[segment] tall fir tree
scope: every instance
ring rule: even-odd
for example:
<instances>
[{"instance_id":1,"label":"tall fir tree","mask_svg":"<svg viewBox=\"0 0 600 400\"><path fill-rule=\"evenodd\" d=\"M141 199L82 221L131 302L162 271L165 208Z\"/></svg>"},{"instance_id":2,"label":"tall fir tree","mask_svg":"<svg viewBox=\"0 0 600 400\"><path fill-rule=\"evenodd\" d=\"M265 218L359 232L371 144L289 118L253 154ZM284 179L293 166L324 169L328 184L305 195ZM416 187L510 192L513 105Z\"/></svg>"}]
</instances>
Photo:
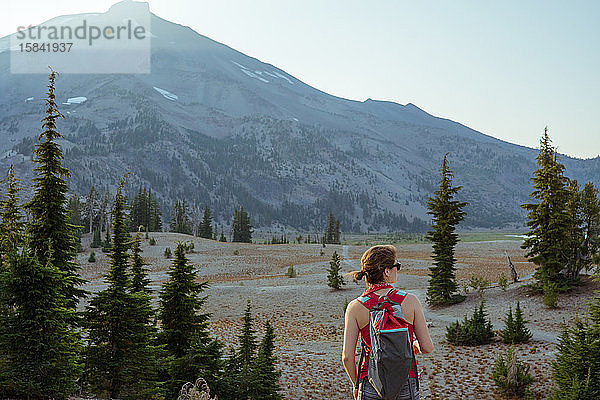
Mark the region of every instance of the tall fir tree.
<instances>
[{"instance_id":1,"label":"tall fir tree","mask_svg":"<svg viewBox=\"0 0 600 400\"><path fill-rule=\"evenodd\" d=\"M281 389L279 382L282 373L276 369L277 358L274 354L275 343L275 337L274 330L269 320L266 320L264 327L265 333L259 346L257 356L254 362L253 373L253 379L254 384L251 396L252 400L282 400L283 396L279 393Z\"/></svg>"},{"instance_id":2,"label":"tall fir tree","mask_svg":"<svg viewBox=\"0 0 600 400\"><path fill-rule=\"evenodd\" d=\"M599 191L592 182L587 182L581 193L582 208L582 212L584 240L581 246L580 256L581 262L581 267L587 269L594 263L594 256L599 255L600 245L600 204Z\"/></svg>"},{"instance_id":3,"label":"tall fir tree","mask_svg":"<svg viewBox=\"0 0 600 400\"><path fill-rule=\"evenodd\" d=\"M252 235L252 228L249 216L242 206L239 210L235 209L234 213L232 225L232 242L236 242L251 243Z\"/></svg>"},{"instance_id":4,"label":"tall fir tree","mask_svg":"<svg viewBox=\"0 0 600 400\"><path fill-rule=\"evenodd\" d=\"M566 266L568 261L569 249L572 245L569 234L572 226L567 208L570 195L568 188L568 179L564 175L564 167L558 160L557 152L552 145L546 128L540 142L540 149L537 159L538 168L534 173L532 180L535 189L529 197L539 202L521 205L527 212L529 232L521 247L527 250L526 258L537 266L534 276L545 288L552 288L554 284L564 286L565 280L561 272Z\"/></svg>"},{"instance_id":5,"label":"tall fir tree","mask_svg":"<svg viewBox=\"0 0 600 400\"><path fill-rule=\"evenodd\" d=\"M427 291L427 301L429 305L443 305L454 304L464 300L464 296L457 293L457 286L455 272L454 248L458 242L458 236L455 232L456 227L464 218L465 213L462 209L469 203L454 200L454 196L461 190L460 186L452 187L453 174L449 167L447 159L448 153L446 153L443 158L440 170L441 178L438 190L434 192L434 196L428 199L428 214L432 215L432 230L427 233L426 238L433 242L433 253L434 266L430 267L430 279Z\"/></svg>"},{"instance_id":6,"label":"tall fir tree","mask_svg":"<svg viewBox=\"0 0 600 400\"><path fill-rule=\"evenodd\" d=\"M0 205L0 398L39 398L46 397L65 398L74 392L81 368L78 358L81 348L81 338L71 324L74 319L74 311L65 307L66 300L60 290L67 275L52 264L53 257L51 247L46 248L46 264L41 264L35 253L31 250L24 234L25 227L18 201L19 186L12 165L7 176L2 182L6 184L6 195Z\"/></svg>"},{"instance_id":7,"label":"tall fir tree","mask_svg":"<svg viewBox=\"0 0 600 400\"><path fill-rule=\"evenodd\" d=\"M58 111L54 95L56 72L50 72L46 104L46 117L42 119L43 132L39 137L41 143L37 145L34 153L35 171L33 198L27 205L31 218L24 237L20 231L20 212L17 203L18 188L12 167L7 182L9 186L6 200L2 204L3 229L1 241L4 262L0 272L0 391L3 397L32 398L65 398L74 392L81 369L79 359L81 340L79 332L75 326L78 321L74 308L84 292L76 287L84 281L77 276L77 266L73 261L76 250L75 229L67 221L66 201L67 185L63 178L69 173L62 165L62 152L55 140L61 136L56 130L56 120L62 116Z\"/></svg>"},{"instance_id":8,"label":"tall fir tree","mask_svg":"<svg viewBox=\"0 0 600 400\"><path fill-rule=\"evenodd\" d=\"M150 285L150 279L148 279L147 274L144 267L145 263L141 255L142 251L141 246L141 238L138 232L134 237L131 243L131 292L138 292L150 294L149 283Z\"/></svg>"},{"instance_id":9,"label":"tall fir tree","mask_svg":"<svg viewBox=\"0 0 600 400\"><path fill-rule=\"evenodd\" d=\"M173 232L187 234L192 234L192 224L190 219L189 214L187 203L185 199L182 201L177 201L172 211L171 216L171 221L169 227L170 232Z\"/></svg>"},{"instance_id":10,"label":"tall fir tree","mask_svg":"<svg viewBox=\"0 0 600 400\"><path fill-rule=\"evenodd\" d=\"M161 322L160 342L165 345L168 357L166 393L168 398L175 398L182 385L187 382L193 382L201 375L217 395L221 390L221 384L219 380L222 368L221 346L219 342L210 336L208 332L208 322L210 314L201 312L207 297L201 297L202 292L209 286L207 282L196 283L196 274L193 267L186 258L184 244L179 242L175 251L175 258L169 274L169 280L164 284L160 295L159 318Z\"/></svg>"},{"instance_id":11,"label":"tall fir tree","mask_svg":"<svg viewBox=\"0 0 600 400\"><path fill-rule=\"evenodd\" d=\"M35 252L41 264L46 266L49 257L48 246L52 249L52 265L65 273L64 278L59 284L68 308L75 309L81 297L85 296L85 292L77 287L85 282L78 274L78 265L74 262L77 251L76 227L68 223L68 217L66 208L68 187L65 178L70 177L70 171L62 165L63 155L62 151L56 140L63 136L57 131L56 123L58 119L64 117L59 111L54 97L56 72L51 70L49 81L46 103L46 117L42 119L42 127L43 131L39 136L34 153L34 161L37 165L34 170L36 174L34 178L34 193L30 202L25 206L31 215L31 220L28 226L28 233L31 251Z\"/></svg>"},{"instance_id":12,"label":"tall fir tree","mask_svg":"<svg viewBox=\"0 0 600 400\"><path fill-rule=\"evenodd\" d=\"M239 347L229 355L226 368L228 375L229 384L227 386L229 389L226 394L227 398L239 400L244 400L251 399L255 385L253 370L256 357L257 345L257 337L256 332L253 327L253 320L251 312L251 304L249 299L247 305L242 321L242 331L238 338Z\"/></svg>"},{"instance_id":13,"label":"tall fir tree","mask_svg":"<svg viewBox=\"0 0 600 400\"><path fill-rule=\"evenodd\" d=\"M153 232L162 231L162 226L160 209L156 200L152 196L151 189L143 188L140 187L137 194L132 201L130 214L131 228L132 231L138 231L141 225L149 232Z\"/></svg>"},{"instance_id":14,"label":"tall fir tree","mask_svg":"<svg viewBox=\"0 0 600 400\"><path fill-rule=\"evenodd\" d=\"M325 234L323 238L323 243L330 244L340 244L340 234L341 236L340 227L340 221L335 218L334 214L330 211L328 218L327 226Z\"/></svg>"},{"instance_id":15,"label":"tall fir tree","mask_svg":"<svg viewBox=\"0 0 600 400\"><path fill-rule=\"evenodd\" d=\"M100 248L102 245L101 237L100 228L96 228L94 231L92 241L90 245L91 248Z\"/></svg>"},{"instance_id":16,"label":"tall fir tree","mask_svg":"<svg viewBox=\"0 0 600 400\"><path fill-rule=\"evenodd\" d=\"M21 248L13 248L7 255L6 264L0 274L0 384L0 397L4 398L65 399L75 392L82 369L80 361L81 343L79 332L74 329L71 324L74 319L74 310L64 307L67 301L62 290L66 273L53 265L53 255L50 245L45 252L45 264L40 263L36 256L36 252L29 248L29 243L24 241Z\"/></svg>"},{"instance_id":17,"label":"tall fir tree","mask_svg":"<svg viewBox=\"0 0 600 400\"><path fill-rule=\"evenodd\" d=\"M90 228L88 233L92 233L94 228L94 223L96 215L96 209L97 203L96 196L97 198L97 193L93 185L86 199L86 207L85 207L87 226Z\"/></svg>"},{"instance_id":18,"label":"tall fir tree","mask_svg":"<svg viewBox=\"0 0 600 400\"><path fill-rule=\"evenodd\" d=\"M144 399L156 393L156 380L157 354L152 349L152 314L149 295L143 289L139 292L133 292L128 267L130 238L127 224L125 220L125 199L122 193L125 180L122 180L117 190L112 214L113 220L113 239L109 257L111 261L109 272L105 278L109 286L92 298L86 310L86 319L88 327L88 345L86 353L86 378L95 394L113 399Z\"/></svg>"},{"instance_id":19,"label":"tall fir tree","mask_svg":"<svg viewBox=\"0 0 600 400\"><path fill-rule=\"evenodd\" d=\"M0 269L5 257L22 244L25 227L18 202L18 194L20 190L19 183L20 180L15 177L13 164L11 165L7 175L0 183L6 186L6 192L5 197L0 203Z\"/></svg>"},{"instance_id":20,"label":"tall fir tree","mask_svg":"<svg viewBox=\"0 0 600 400\"><path fill-rule=\"evenodd\" d=\"M330 266L328 270L328 286L335 290L340 290L346 283L340 273L341 269L341 264L339 255L334 251L332 258L330 262Z\"/></svg>"},{"instance_id":21,"label":"tall fir tree","mask_svg":"<svg viewBox=\"0 0 600 400\"><path fill-rule=\"evenodd\" d=\"M77 252L82 252L83 250L81 240L84 228L83 223L82 215L83 205L75 194L68 199L67 209L68 223L76 227Z\"/></svg>"},{"instance_id":22,"label":"tall fir tree","mask_svg":"<svg viewBox=\"0 0 600 400\"><path fill-rule=\"evenodd\" d=\"M198 236L204 238L209 239L213 239L213 234L212 219L210 209L206 204L203 214L203 218L198 230Z\"/></svg>"}]
</instances>

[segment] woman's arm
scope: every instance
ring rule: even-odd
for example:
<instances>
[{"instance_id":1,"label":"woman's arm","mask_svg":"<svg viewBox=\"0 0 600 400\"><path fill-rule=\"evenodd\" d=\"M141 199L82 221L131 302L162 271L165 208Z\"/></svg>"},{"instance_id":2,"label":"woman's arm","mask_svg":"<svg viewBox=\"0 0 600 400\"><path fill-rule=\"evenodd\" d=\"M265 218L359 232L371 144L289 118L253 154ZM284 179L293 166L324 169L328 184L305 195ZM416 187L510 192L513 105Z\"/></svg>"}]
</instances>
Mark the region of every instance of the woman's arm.
<instances>
[{"instance_id":1,"label":"woman's arm","mask_svg":"<svg viewBox=\"0 0 600 400\"><path fill-rule=\"evenodd\" d=\"M359 332L359 327L355 316L357 303L354 299L348 306L345 315L344 344L343 342L342 361L345 369L354 386L357 378L357 374L355 356L356 348Z\"/></svg>"},{"instance_id":2,"label":"woman's arm","mask_svg":"<svg viewBox=\"0 0 600 400\"><path fill-rule=\"evenodd\" d=\"M418 345L420 352L425 353L429 353L433 351L433 344L429 333L421 304L416 296L409 294L411 302L414 308L414 313L413 324L415 336L418 341Z\"/></svg>"}]
</instances>

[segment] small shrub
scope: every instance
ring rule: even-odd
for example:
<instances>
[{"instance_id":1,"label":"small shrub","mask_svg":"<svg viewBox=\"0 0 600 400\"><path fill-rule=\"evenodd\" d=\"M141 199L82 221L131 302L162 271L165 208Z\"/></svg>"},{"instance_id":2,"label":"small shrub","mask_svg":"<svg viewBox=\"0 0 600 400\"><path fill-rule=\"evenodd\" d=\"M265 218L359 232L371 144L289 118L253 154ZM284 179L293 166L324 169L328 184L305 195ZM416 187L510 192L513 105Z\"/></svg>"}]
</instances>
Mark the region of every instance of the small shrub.
<instances>
[{"instance_id":1,"label":"small shrub","mask_svg":"<svg viewBox=\"0 0 600 400\"><path fill-rule=\"evenodd\" d=\"M88 257L88 262L92 263L96 262L96 259L94 251L91 251L89 258Z\"/></svg>"},{"instance_id":2,"label":"small shrub","mask_svg":"<svg viewBox=\"0 0 600 400\"><path fill-rule=\"evenodd\" d=\"M508 282L507 278L504 273L503 274L502 272L498 278L498 286L502 289L500 290L506 291L508 287Z\"/></svg>"},{"instance_id":3,"label":"small shrub","mask_svg":"<svg viewBox=\"0 0 600 400\"><path fill-rule=\"evenodd\" d=\"M463 322L456 321L447 327L446 338L448 342L454 345L460 345L475 346L489 343L494 339L494 334L492 324L486 317L483 300L478 308L477 306L470 320L465 314Z\"/></svg>"},{"instance_id":4,"label":"small shrub","mask_svg":"<svg viewBox=\"0 0 600 400\"><path fill-rule=\"evenodd\" d=\"M502 354L499 354L493 370L493 379L499 391L509 397L517 397L521 398L525 396L530 396L529 387L533 381L533 378L529 372L530 367L525 363L518 362L517 355L512 347L508 352L505 359Z\"/></svg>"},{"instance_id":5,"label":"small shrub","mask_svg":"<svg viewBox=\"0 0 600 400\"><path fill-rule=\"evenodd\" d=\"M235 256L239 255L239 250L234 250L233 255L237 255Z\"/></svg>"},{"instance_id":6,"label":"small shrub","mask_svg":"<svg viewBox=\"0 0 600 400\"><path fill-rule=\"evenodd\" d=\"M182 243L182 247L183 247L185 253L194 253L194 243L191 241L187 241Z\"/></svg>"},{"instance_id":7,"label":"small shrub","mask_svg":"<svg viewBox=\"0 0 600 400\"><path fill-rule=\"evenodd\" d=\"M520 306L520 302L517 301L514 317L513 319L512 307L510 307L505 320L505 327L500 334L502 337L504 343L509 344L526 343L531 339L532 335L529 329L525 325L528 321L523 318L523 314Z\"/></svg>"},{"instance_id":8,"label":"small shrub","mask_svg":"<svg viewBox=\"0 0 600 400\"><path fill-rule=\"evenodd\" d=\"M347 308L349 304L349 303L348 299L345 299L344 304L344 308L343 306L344 314L342 315L345 315Z\"/></svg>"},{"instance_id":9,"label":"small shrub","mask_svg":"<svg viewBox=\"0 0 600 400\"><path fill-rule=\"evenodd\" d=\"M324 251L322 250L320 250L320 256L324 256Z\"/></svg>"},{"instance_id":10,"label":"small shrub","mask_svg":"<svg viewBox=\"0 0 600 400\"><path fill-rule=\"evenodd\" d=\"M340 274L341 269L340 260L341 262L339 255L334 251L332 258L330 262L330 267L328 270L328 286L335 290L340 290L346 283L343 278Z\"/></svg>"},{"instance_id":11,"label":"small shrub","mask_svg":"<svg viewBox=\"0 0 600 400\"><path fill-rule=\"evenodd\" d=\"M170 248L171 247L167 247L166 249L165 247L164 256L165 258L170 259L172 256L172 252Z\"/></svg>"},{"instance_id":12,"label":"small shrub","mask_svg":"<svg viewBox=\"0 0 600 400\"><path fill-rule=\"evenodd\" d=\"M297 274L293 266L289 266L287 271L286 276L290 278L293 278L297 276Z\"/></svg>"},{"instance_id":13,"label":"small shrub","mask_svg":"<svg viewBox=\"0 0 600 400\"><path fill-rule=\"evenodd\" d=\"M151 237L149 240L149 245L153 246L156 245L156 241L154 237Z\"/></svg>"},{"instance_id":14,"label":"small shrub","mask_svg":"<svg viewBox=\"0 0 600 400\"><path fill-rule=\"evenodd\" d=\"M469 286L476 290L481 298L483 297L483 293L485 289L487 289L489 285L489 281L486 279L481 277L477 277L473 274L470 278L470 281Z\"/></svg>"},{"instance_id":15,"label":"small shrub","mask_svg":"<svg viewBox=\"0 0 600 400\"><path fill-rule=\"evenodd\" d=\"M543 289L543 303L549 308L553 309L557 308L558 304L558 299L559 289L557 283L548 281L544 284Z\"/></svg>"}]
</instances>

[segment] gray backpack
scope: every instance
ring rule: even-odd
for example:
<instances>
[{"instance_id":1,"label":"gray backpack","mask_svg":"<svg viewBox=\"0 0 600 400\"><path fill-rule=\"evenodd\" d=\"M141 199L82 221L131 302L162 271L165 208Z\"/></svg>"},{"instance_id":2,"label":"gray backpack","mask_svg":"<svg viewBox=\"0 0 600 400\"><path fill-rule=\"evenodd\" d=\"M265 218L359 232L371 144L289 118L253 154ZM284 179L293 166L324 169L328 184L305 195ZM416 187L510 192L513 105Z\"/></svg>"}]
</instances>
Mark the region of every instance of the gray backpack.
<instances>
[{"instance_id":1,"label":"gray backpack","mask_svg":"<svg viewBox=\"0 0 600 400\"><path fill-rule=\"evenodd\" d=\"M368 294L358 299L361 303L369 308L370 313L369 327L371 344L371 352L368 362L368 380L383 400L395 400L408 381L412 364L416 365L412 344L408 329L409 323L404 320L401 304L407 293L393 290L386 295L379 297L378 301L376 295ZM359 369L362 364L366 350L362 347ZM375 301L378 303L370 307ZM417 388L418 386L418 374L417 376ZM357 379L357 387L360 380Z\"/></svg>"}]
</instances>

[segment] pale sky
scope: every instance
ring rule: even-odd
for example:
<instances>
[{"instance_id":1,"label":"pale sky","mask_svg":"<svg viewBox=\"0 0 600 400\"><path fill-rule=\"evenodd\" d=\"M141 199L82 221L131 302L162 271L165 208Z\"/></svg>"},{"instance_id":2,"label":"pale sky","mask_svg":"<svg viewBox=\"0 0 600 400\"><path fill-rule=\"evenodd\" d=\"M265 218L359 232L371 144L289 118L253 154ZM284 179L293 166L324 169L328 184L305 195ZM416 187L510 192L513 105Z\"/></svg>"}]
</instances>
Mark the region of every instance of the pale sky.
<instances>
[{"instance_id":1,"label":"pale sky","mask_svg":"<svg viewBox=\"0 0 600 400\"><path fill-rule=\"evenodd\" d=\"M561 153L583 158L600 156L600 122L595 120L600 111L600 1L506 1L300 0L149 0L151 11L162 18L191 27L198 32L248 55L272 64L310 85L336 96L362 101L368 98L414 104L436 116L452 119L484 133L516 144L537 147L546 124L553 141ZM0 37L13 33L18 26L39 23L59 15L106 11L116 0L21 0L3 2L0 18Z\"/></svg>"}]
</instances>

